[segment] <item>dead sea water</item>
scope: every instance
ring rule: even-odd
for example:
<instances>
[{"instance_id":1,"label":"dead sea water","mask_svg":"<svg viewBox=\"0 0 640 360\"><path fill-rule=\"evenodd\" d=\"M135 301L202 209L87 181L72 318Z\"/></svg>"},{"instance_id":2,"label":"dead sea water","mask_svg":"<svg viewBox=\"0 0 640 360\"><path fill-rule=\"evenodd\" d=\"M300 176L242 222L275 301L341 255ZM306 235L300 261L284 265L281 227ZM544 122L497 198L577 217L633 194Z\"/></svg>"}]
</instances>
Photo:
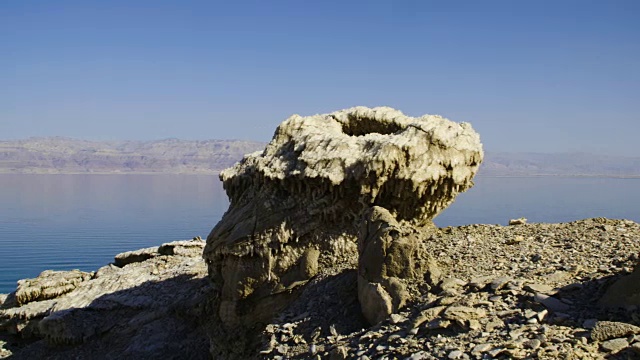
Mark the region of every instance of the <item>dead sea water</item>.
<instances>
[{"instance_id":1,"label":"dead sea water","mask_svg":"<svg viewBox=\"0 0 640 360\"><path fill-rule=\"evenodd\" d=\"M228 200L217 177L209 175L19 175L1 174L0 182L0 293L14 291L18 279L34 277L46 269L91 271L109 263L117 253L156 245L178 239L189 239L195 236L206 236L228 207ZM625 218L640 222L640 179L557 177L478 177L474 188L458 196L457 201L435 219L437 226L461 225L477 223L506 224L510 218L525 217L531 222L565 222L591 217Z\"/></svg>"}]
</instances>

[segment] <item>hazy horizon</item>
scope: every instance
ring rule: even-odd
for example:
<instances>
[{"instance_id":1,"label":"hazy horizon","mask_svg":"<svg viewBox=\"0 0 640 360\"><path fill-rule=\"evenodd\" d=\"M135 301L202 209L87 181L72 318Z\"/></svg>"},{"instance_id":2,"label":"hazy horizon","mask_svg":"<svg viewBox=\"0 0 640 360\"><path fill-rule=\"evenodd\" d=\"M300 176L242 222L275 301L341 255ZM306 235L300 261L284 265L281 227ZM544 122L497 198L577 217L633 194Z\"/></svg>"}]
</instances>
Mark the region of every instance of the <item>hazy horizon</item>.
<instances>
[{"instance_id":1,"label":"hazy horizon","mask_svg":"<svg viewBox=\"0 0 640 360\"><path fill-rule=\"evenodd\" d=\"M235 3L194 1L126 1L92 2L65 0L54 2L7 1L0 3L0 42L4 45L0 65L0 137L7 140L54 136L91 140L230 139L267 142L279 123L293 114L310 115L356 106L392 106L411 116L438 114L459 122L470 122L480 135L487 152L581 152L611 155L640 156L635 138L640 129L640 68L636 67L640 57L639 1L552 1L522 2L499 1L349 2L244 1Z\"/></svg>"}]
</instances>

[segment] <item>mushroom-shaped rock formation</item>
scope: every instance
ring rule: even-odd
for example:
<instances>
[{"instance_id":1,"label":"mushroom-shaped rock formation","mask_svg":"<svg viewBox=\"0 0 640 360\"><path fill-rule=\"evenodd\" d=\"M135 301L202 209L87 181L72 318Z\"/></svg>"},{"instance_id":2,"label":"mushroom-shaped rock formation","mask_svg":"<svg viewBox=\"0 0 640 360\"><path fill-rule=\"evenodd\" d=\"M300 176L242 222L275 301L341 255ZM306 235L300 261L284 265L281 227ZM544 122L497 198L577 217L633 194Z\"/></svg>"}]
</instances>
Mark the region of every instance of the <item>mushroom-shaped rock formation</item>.
<instances>
[{"instance_id":1,"label":"mushroom-shaped rock formation","mask_svg":"<svg viewBox=\"0 0 640 360\"><path fill-rule=\"evenodd\" d=\"M482 146L478 135L468 123L456 123L434 114L414 118L388 107L356 107L328 114L305 117L294 115L279 125L272 140L263 151L250 154L233 167L223 171L220 176L230 200L229 209L208 236L203 256L207 260L210 276L219 289L219 316L229 326L246 325L266 320L286 304L294 289L325 268L337 266L355 268L357 264L357 240L363 213L373 206L383 207L401 224L408 226L425 226L461 192L472 186L472 180L483 158Z\"/></svg>"}]
</instances>

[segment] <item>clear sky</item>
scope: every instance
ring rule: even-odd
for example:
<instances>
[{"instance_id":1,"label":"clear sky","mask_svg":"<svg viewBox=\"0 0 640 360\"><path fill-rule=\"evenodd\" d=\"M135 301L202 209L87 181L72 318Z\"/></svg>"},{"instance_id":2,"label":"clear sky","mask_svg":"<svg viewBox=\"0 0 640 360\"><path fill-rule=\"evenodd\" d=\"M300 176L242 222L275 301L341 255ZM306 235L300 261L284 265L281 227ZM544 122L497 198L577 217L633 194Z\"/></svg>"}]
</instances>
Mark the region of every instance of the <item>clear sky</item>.
<instances>
[{"instance_id":1,"label":"clear sky","mask_svg":"<svg viewBox=\"0 0 640 360\"><path fill-rule=\"evenodd\" d=\"M4 0L0 2L0 140L55 135L89 139L234 139L269 140L278 124L292 114L311 115L359 105L396 107L409 115L440 114L453 120L471 122L482 138L487 151L581 151L640 156L640 0L469 1L217 1L163 0L54 1Z\"/></svg>"}]
</instances>

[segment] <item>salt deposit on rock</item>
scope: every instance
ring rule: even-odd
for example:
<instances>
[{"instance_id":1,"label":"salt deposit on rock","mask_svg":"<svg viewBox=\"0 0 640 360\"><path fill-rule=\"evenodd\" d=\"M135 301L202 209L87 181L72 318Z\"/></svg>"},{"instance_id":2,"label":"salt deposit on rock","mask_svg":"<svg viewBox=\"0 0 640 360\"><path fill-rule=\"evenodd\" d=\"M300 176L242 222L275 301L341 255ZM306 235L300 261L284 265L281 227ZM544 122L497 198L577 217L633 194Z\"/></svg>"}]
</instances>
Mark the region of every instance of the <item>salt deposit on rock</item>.
<instances>
[{"instance_id":1,"label":"salt deposit on rock","mask_svg":"<svg viewBox=\"0 0 640 360\"><path fill-rule=\"evenodd\" d=\"M293 115L278 127L272 140L263 151L248 155L237 165L222 172L221 177L230 200L230 207L208 237L204 254L212 280L220 286L220 319L231 327L268 320L274 313L287 304L291 291L303 284L320 269L340 263L347 267L356 266L356 240L364 211L373 206L383 207L400 223L415 226L425 226L461 192L469 188L483 157L482 147L477 133L466 123L458 124L438 116L430 115L413 118L387 107L372 108L356 107L328 114L305 117Z\"/></svg>"}]
</instances>

